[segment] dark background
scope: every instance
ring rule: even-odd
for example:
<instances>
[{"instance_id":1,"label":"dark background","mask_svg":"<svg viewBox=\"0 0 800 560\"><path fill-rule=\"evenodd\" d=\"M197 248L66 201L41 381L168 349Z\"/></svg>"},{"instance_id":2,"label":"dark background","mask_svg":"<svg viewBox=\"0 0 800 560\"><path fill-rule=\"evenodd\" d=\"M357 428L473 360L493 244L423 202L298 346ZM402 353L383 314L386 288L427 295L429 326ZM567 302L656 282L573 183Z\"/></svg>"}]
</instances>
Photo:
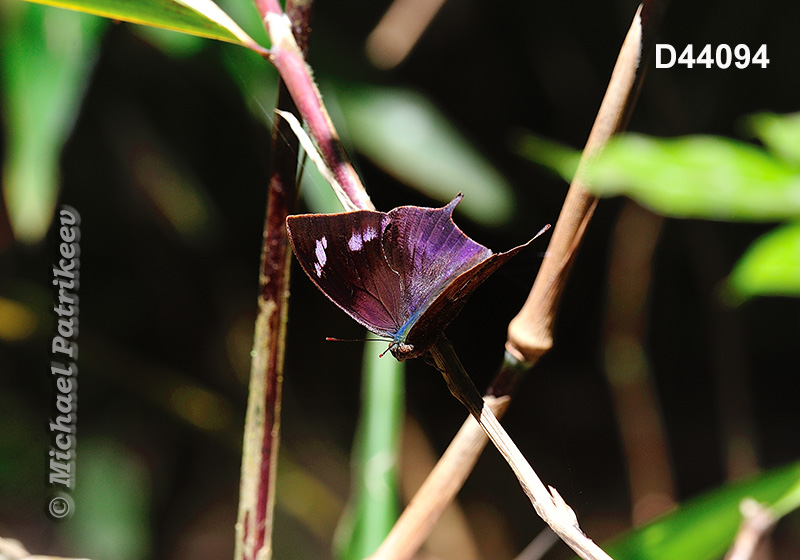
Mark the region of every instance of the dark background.
<instances>
[{"instance_id":1,"label":"dark background","mask_svg":"<svg viewBox=\"0 0 800 560\"><path fill-rule=\"evenodd\" d=\"M250 112L218 56L234 46L209 41L194 57L169 58L122 24L109 29L73 135L63 152L63 200L82 215L79 356L78 507L102 512L104 507L128 509L139 534L119 557L220 558L232 557L241 443L268 172L269 132ZM408 59L394 71L371 68L363 52L363 42L386 8L386 3L315 2L309 61L318 79L412 87L429 97L512 184L519 208L513 221L493 231L460 218L468 235L496 250L508 250L557 217L567 185L513 153L512 139L522 128L578 148L583 146L635 8L634 2L521 3L496 5L462 0L447 2ZM741 422L760 468L779 466L800 456L800 416L794 403L800 354L800 304L791 298L760 298L731 309L720 303L719 286L748 245L773 225L665 220L655 249L642 340L649 357L678 499L685 499L726 482L726 420ZM624 200L602 200L569 283L556 328L556 345L523 386L504 423L537 472L575 508L588 535L601 541L625 530L631 521L626 468L603 362L609 255L619 239L611 234ZM796 33L800 4L794 2L673 2L669 6L658 40L673 45L768 44L768 69L650 69L629 129L653 135L717 134L742 137L741 117L759 111L789 112L798 110L800 51ZM298 471L319 481L341 502L349 487L348 459L358 412L361 345L325 343L323 337L360 338L363 330L328 302L295 266L293 273L282 426L286 478L279 495L275 558L328 558L334 509L314 529L290 511ZM57 250L53 239L33 247L14 244L4 223L0 251L0 292L25 298L43 313L44 323L30 339L0 346L3 422L0 534L21 539L33 552L81 556L79 519L56 525L43 514L49 492L44 483L51 395L48 343L55 329L49 271ZM516 258L482 286L447 332L479 388L487 385L501 360L507 324L524 301L540 261L541 253L530 249ZM511 558L543 527L497 452L487 450L459 497L486 558ZM132 161L147 152L161 154L201 185L214 212L210 228L188 240L178 234L132 173ZM434 370L418 359L407 367L407 409L440 454L466 416ZM365 159L353 154L377 208L384 210L407 203L438 204L391 179ZM799 527L796 516L778 527L777 558L796 557ZM194 418L181 417L181 399L189 399ZM743 408L725 409L729 391ZM568 556L558 546L552 557Z\"/></svg>"}]
</instances>

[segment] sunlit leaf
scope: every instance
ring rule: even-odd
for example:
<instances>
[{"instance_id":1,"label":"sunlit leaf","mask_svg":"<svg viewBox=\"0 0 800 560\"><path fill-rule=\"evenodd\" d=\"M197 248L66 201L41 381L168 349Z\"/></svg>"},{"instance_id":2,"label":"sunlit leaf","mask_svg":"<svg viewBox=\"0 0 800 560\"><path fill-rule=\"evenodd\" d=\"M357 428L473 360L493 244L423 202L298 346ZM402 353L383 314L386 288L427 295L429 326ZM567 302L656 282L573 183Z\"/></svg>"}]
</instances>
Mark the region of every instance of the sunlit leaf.
<instances>
[{"instance_id":1,"label":"sunlit leaf","mask_svg":"<svg viewBox=\"0 0 800 560\"><path fill-rule=\"evenodd\" d=\"M771 113L762 113L751 116L748 120L749 126L768 148L794 166L800 165L800 113L785 115L779 115Z\"/></svg>"},{"instance_id":2,"label":"sunlit leaf","mask_svg":"<svg viewBox=\"0 0 800 560\"><path fill-rule=\"evenodd\" d=\"M515 151L530 161L549 169L561 177L567 182L571 182L577 168L581 155L580 151L546 138L530 133L525 133L516 141Z\"/></svg>"},{"instance_id":3,"label":"sunlit leaf","mask_svg":"<svg viewBox=\"0 0 800 560\"><path fill-rule=\"evenodd\" d=\"M112 19L163 28L190 34L238 44L259 51L264 50L232 20L229 16L210 0L138 0L134 2L127 0L29 0L54 6L98 15Z\"/></svg>"},{"instance_id":4,"label":"sunlit leaf","mask_svg":"<svg viewBox=\"0 0 800 560\"><path fill-rule=\"evenodd\" d=\"M2 62L0 70L4 92L2 108L7 142L3 173L3 191L12 228L17 239L31 243L41 240L50 224L59 190L59 159L62 147L71 131L96 58L96 47L105 26L101 18L19 2L8 2L0 5L3 15L1 44Z\"/></svg>"},{"instance_id":5,"label":"sunlit leaf","mask_svg":"<svg viewBox=\"0 0 800 560\"><path fill-rule=\"evenodd\" d=\"M800 507L800 462L789 466L773 470L747 481L722 488L688 502L674 512L603 547L616 560L711 560L720 558L732 543L742 519L739 507L743 498L752 498L762 504L772 508L776 516L782 516Z\"/></svg>"},{"instance_id":6,"label":"sunlit leaf","mask_svg":"<svg viewBox=\"0 0 800 560\"><path fill-rule=\"evenodd\" d=\"M728 286L739 299L754 296L800 296L800 223L796 222L778 228L768 233L753 243L736 265L728 280Z\"/></svg>"},{"instance_id":7,"label":"sunlit leaf","mask_svg":"<svg viewBox=\"0 0 800 560\"><path fill-rule=\"evenodd\" d=\"M695 136L672 139L657 139L631 134L615 138L590 168L590 189L601 195L625 194L656 211L669 216L744 221L772 221L792 218L800 215L800 173L791 165L752 145L719 137Z\"/></svg>"},{"instance_id":8,"label":"sunlit leaf","mask_svg":"<svg viewBox=\"0 0 800 560\"><path fill-rule=\"evenodd\" d=\"M463 192L465 196L458 209L470 218L490 226L506 222L515 210L510 184L426 97L411 91L376 87L341 87L337 95L346 123L348 137L358 151L364 154L389 173L434 199L444 203L448 202L459 192Z\"/></svg>"}]
</instances>

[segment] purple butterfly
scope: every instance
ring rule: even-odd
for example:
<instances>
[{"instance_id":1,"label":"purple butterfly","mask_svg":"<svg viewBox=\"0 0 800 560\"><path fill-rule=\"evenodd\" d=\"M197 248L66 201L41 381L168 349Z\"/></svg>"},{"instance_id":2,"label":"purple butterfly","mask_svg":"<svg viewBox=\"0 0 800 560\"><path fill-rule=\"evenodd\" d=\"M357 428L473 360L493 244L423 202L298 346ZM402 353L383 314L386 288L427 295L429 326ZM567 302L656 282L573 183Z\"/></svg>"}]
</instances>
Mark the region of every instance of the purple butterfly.
<instances>
[{"instance_id":1,"label":"purple butterfly","mask_svg":"<svg viewBox=\"0 0 800 560\"><path fill-rule=\"evenodd\" d=\"M392 339L388 350L400 361L422 355L434 344L446 326L457 316L471 293L499 267L529 243L498 254L472 240L459 229L452 220L453 210L462 197L459 193L446 207L436 209L413 206L398 207L387 213L365 210L331 214L310 214L287 217L287 227L293 250L306 274L329 299L354 319L372 332Z\"/></svg>"}]
</instances>

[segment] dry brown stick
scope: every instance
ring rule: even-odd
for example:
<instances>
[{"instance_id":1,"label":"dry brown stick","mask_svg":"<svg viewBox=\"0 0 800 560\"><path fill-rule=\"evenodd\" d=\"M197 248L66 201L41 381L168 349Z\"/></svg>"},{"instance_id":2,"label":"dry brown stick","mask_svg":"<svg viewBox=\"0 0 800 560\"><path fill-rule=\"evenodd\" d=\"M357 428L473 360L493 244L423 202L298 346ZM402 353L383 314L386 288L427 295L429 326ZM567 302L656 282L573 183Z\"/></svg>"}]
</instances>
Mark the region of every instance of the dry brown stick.
<instances>
[{"instance_id":1,"label":"dry brown stick","mask_svg":"<svg viewBox=\"0 0 800 560\"><path fill-rule=\"evenodd\" d=\"M510 396L523 376L552 345L552 327L560 298L569 271L598 199L586 192L583 170L589 157L602 147L614 133L623 129L633 105L637 85L642 73L641 52L651 49L652 39L643 45L642 36L643 26L650 38L661 13L658 1L644 3L644 12L648 17L642 19L642 7L637 12L623 44L608 87L591 132L578 171L571 185L540 270L528 299L520 312L510 325L505 361L486 396ZM444 508L452 501L469 474L488 440L475 420L471 416L466 421L429 477L401 516L385 541L370 559L375 560L398 560L411 558L424 541ZM496 414L501 417L507 404L507 402Z\"/></svg>"},{"instance_id":2,"label":"dry brown stick","mask_svg":"<svg viewBox=\"0 0 800 560\"><path fill-rule=\"evenodd\" d=\"M458 358L449 340L443 334L430 351L433 360L446 381L451 392L466 407L513 470L538 515L552 528L554 532L582 558L589 560L611 560L609 556L580 530L576 515L553 487L545 487L530 465L504 429L480 394Z\"/></svg>"},{"instance_id":3,"label":"dry brown stick","mask_svg":"<svg viewBox=\"0 0 800 560\"><path fill-rule=\"evenodd\" d=\"M743 519L738 531L733 545L726 555L724 560L752 560L758 545L774 526L779 516L771 509L750 498L745 498L740 505Z\"/></svg>"},{"instance_id":4,"label":"dry brown stick","mask_svg":"<svg viewBox=\"0 0 800 560\"><path fill-rule=\"evenodd\" d=\"M604 347L605 374L616 414L622 449L626 459L632 523L638 526L675 507L675 493L663 422L660 414L648 357L643 340L647 322L647 303L652 283L653 260L664 219L628 200L618 215L612 238L607 277L607 290L605 302Z\"/></svg>"}]
</instances>

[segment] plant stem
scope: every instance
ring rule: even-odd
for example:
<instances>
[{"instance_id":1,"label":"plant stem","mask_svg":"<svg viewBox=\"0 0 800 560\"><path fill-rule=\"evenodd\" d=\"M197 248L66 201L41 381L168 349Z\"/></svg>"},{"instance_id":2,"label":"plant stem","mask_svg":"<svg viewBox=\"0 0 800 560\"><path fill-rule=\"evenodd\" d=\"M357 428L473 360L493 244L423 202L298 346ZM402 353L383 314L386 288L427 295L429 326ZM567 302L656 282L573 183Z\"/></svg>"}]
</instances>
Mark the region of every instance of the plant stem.
<instances>
[{"instance_id":1,"label":"plant stem","mask_svg":"<svg viewBox=\"0 0 800 560\"><path fill-rule=\"evenodd\" d=\"M277 69L296 105L300 115L305 121L322 157L356 208L374 210L374 207L346 153L321 98L319 90L305 61L303 53L293 35L291 22L281 10L277 0L257 0L256 4L261 14L272 43L268 59Z\"/></svg>"},{"instance_id":2,"label":"plant stem","mask_svg":"<svg viewBox=\"0 0 800 560\"><path fill-rule=\"evenodd\" d=\"M269 559L271 555L276 472L280 429L280 413L288 302L290 252L285 224L286 217L293 211L297 201L296 174L298 140L292 135L285 119L275 119L273 124L271 174L269 184L259 278L258 316L256 320L243 448L239 509L236 530L236 546L235 559L240 560ZM309 12L307 2L295 12L290 1L287 8L297 23L296 28L307 34ZM285 85L281 82L277 105L281 110L297 113L296 108Z\"/></svg>"},{"instance_id":3,"label":"plant stem","mask_svg":"<svg viewBox=\"0 0 800 560\"><path fill-rule=\"evenodd\" d=\"M465 370L448 339L443 335L431 349L430 353L437 367L442 374L452 394L465 405L489 438L511 467L537 513L553 530L567 544L582 558L589 560L611 560L609 556L580 530L575 513L564 501L555 489L545 487L530 465L485 402Z\"/></svg>"}]
</instances>

